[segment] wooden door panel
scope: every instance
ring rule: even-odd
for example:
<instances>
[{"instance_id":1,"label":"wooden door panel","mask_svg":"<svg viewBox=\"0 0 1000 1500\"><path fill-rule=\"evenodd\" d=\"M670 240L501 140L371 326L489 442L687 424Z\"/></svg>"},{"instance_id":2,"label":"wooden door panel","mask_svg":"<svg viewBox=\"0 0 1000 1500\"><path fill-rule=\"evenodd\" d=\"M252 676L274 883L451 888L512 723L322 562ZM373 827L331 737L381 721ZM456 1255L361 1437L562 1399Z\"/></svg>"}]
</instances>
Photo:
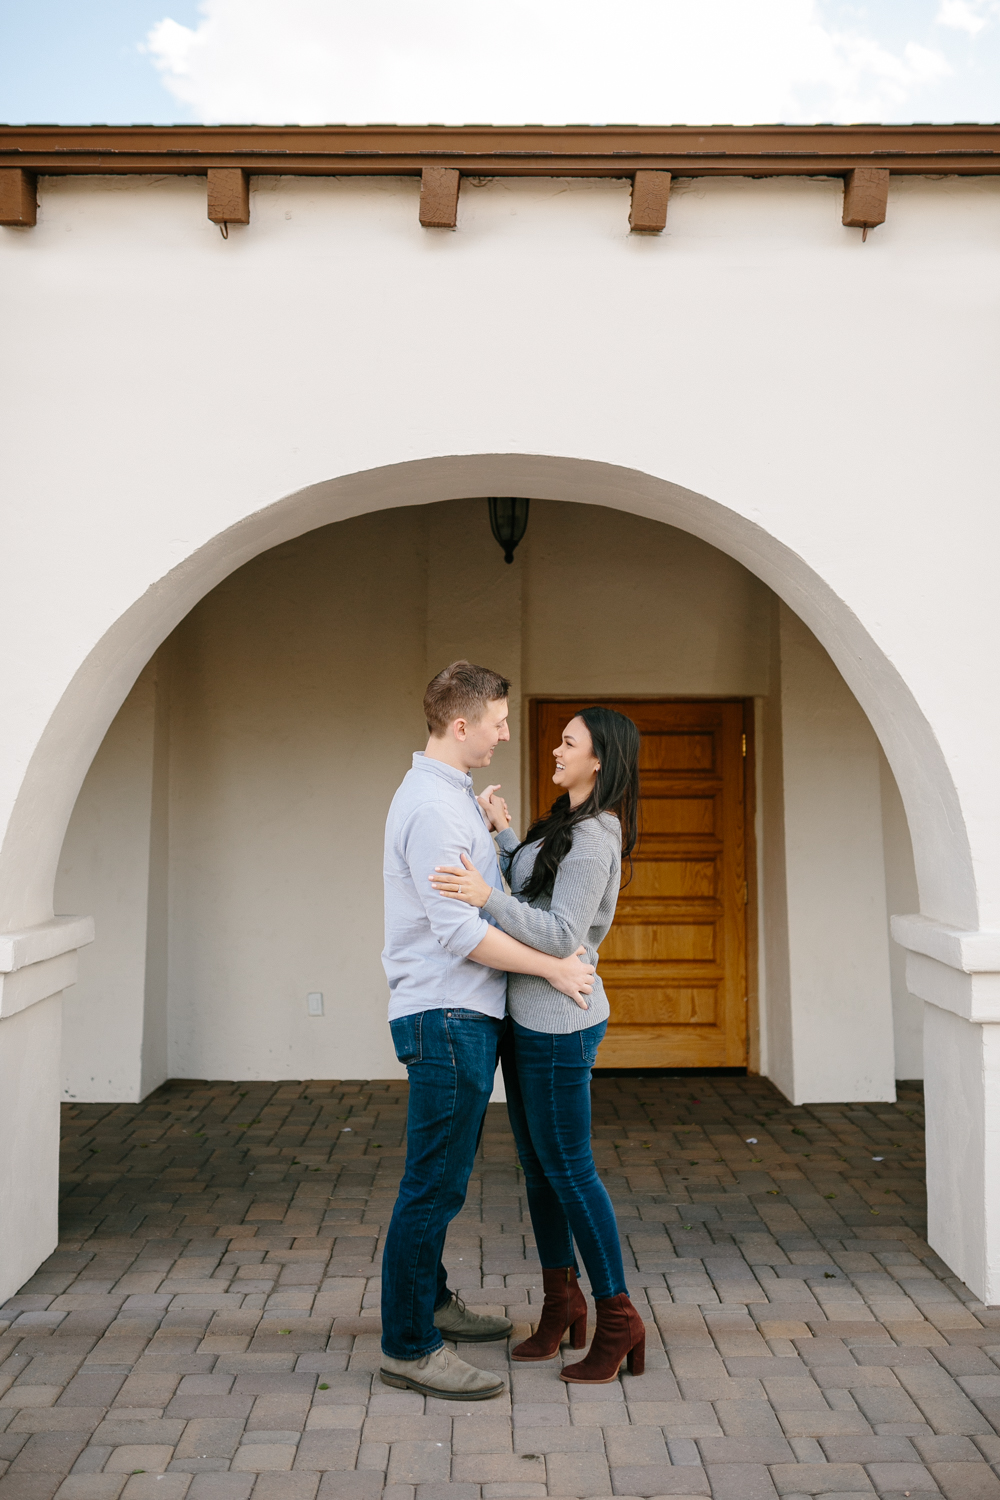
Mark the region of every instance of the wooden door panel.
<instances>
[{"instance_id":1,"label":"wooden door panel","mask_svg":"<svg viewBox=\"0 0 1000 1500\"><path fill-rule=\"evenodd\" d=\"M616 921L600 949L601 974L605 977L605 967L617 961L651 963L673 962L686 963L716 962L718 954L717 922L712 920L699 922L672 919L664 915L659 921L651 921L645 916L639 921L630 921L624 912L622 921Z\"/></svg>"},{"instance_id":2,"label":"wooden door panel","mask_svg":"<svg viewBox=\"0 0 1000 1500\"><path fill-rule=\"evenodd\" d=\"M598 966L612 1008L608 1031L598 1055L598 1066L655 1067L743 1066L746 1061L746 966L743 767L745 722L742 702L699 700L598 700L629 715L640 729L641 837L633 858L633 879L622 888L614 924L601 949ZM532 808L535 816L554 799L551 754L567 721L590 701L538 700L532 706Z\"/></svg>"},{"instance_id":3,"label":"wooden door panel","mask_svg":"<svg viewBox=\"0 0 1000 1500\"><path fill-rule=\"evenodd\" d=\"M718 890L717 861L713 859L693 858L646 857L640 862L634 862L632 879L619 898L619 911L625 902L635 902L651 899L715 898Z\"/></svg>"},{"instance_id":4,"label":"wooden door panel","mask_svg":"<svg viewBox=\"0 0 1000 1500\"><path fill-rule=\"evenodd\" d=\"M616 987L615 1007L616 1025L717 1025L719 1006L718 984L703 986L683 986L665 981L661 985L642 987Z\"/></svg>"},{"instance_id":5,"label":"wooden door panel","mask_svg":"<svg viewBox=\"0 0 1000 1500\"><path fill-rule=\"evenodd\" d=\"M682 772L711 771L714 767L714 735L706 734L650 732L643 736L640 753L640 768L644 771L675 771Z\"/></svg>"},{"instance_id":6,"label":"wooden door panel","mask_svg":"<svg viewBox=\"0 0 1000 1500\"><path fill-rule=\"evenodd\" d=\"M696 797L677 795L654 794L642 796L642 834L717 836L721 836L719 797L711 795Z\"/></svg>"}]
</instances>

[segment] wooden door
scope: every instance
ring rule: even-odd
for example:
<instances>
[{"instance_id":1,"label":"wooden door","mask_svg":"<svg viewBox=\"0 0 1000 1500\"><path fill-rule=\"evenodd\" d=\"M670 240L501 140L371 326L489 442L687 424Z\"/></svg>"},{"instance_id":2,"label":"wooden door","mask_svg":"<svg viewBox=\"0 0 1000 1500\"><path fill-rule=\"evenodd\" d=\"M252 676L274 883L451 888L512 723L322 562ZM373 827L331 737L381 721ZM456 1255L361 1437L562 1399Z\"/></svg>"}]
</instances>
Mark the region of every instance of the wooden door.
<instances>
[{"instance_id":1,"label":"wooden door","mask_svg":"<svg viewBox=\"0 0 1000 1500\"><path fill-rule=\"evenodd\" d=\"M609 1029L598 1054L597 1067L723 1067L746 1066L746 901L744 772L748 723L740 700L535 700L532 705L532 806L535 817L554 800L552 751L576 710L596 701L630 716L640 729L640 839L633 857L633 877L620 894L615 921L600 950L599 969L611 1006Z\"/></svg>"}]
</instances>

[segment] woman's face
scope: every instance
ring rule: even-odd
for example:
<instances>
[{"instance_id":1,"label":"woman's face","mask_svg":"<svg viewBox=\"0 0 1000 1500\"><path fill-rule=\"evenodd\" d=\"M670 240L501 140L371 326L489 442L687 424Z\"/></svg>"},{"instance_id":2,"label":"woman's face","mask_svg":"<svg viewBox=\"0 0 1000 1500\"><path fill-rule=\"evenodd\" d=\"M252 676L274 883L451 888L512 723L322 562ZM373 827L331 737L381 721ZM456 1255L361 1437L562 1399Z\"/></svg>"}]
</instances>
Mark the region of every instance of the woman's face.
<instances>
[{"instance_id":1,"label":"woman's face","mask_svg":"<svg viewBox=\"0 0 1000 1500\"><path fill-rule=\"evenodd\" d=\"M594 787L600 763L595 756L591 735L584 721L579 717L574 717L563 730L560 745L554 749L555 771L552 779L554 784L569 793L571 805L576 806L587 799Z\"/></svg>"}]
</instances>

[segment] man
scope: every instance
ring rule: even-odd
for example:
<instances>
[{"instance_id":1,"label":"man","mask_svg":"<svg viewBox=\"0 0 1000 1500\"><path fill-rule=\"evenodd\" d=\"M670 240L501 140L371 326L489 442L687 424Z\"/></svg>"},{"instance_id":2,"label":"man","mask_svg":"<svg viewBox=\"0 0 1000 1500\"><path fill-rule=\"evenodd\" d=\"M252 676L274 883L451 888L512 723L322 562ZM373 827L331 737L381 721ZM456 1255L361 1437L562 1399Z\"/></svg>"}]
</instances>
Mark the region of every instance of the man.
<instances>
[{"instance_id":1,"label":"man","mask_svg":"<svg viewBox=\"0 0 1000 1500\"><path fill-rule=\"evenodd\" d=\"M469 771L489 765L497 743L510 739L507 723L509 682L488 668L456 660L430 682L423 702L430 738L395 794L387 820L384 861L386 933L383 961L390 987L389 1019L397 1058L408 1066L409 1086L407 1161L385 1246L382 1281L383 1357L380 1377L387 1384L450 1400L486 1399L504 1391L503 1380L460 1359L443 1341L484 1342L504 1339L513 1327L507 1319L475 1314L449 1289L441 1258L448 1224L462 1207L492 1088L505 1012L507 971L540 975L571 998L591 993L594 968L575 957L556 959L528 948L493 926L480 910L437 894L429 881L436 865L460 865L463 852L499 890L502 886L487 810L489 791L477 803Z\"/></svg>"}]
</instances>

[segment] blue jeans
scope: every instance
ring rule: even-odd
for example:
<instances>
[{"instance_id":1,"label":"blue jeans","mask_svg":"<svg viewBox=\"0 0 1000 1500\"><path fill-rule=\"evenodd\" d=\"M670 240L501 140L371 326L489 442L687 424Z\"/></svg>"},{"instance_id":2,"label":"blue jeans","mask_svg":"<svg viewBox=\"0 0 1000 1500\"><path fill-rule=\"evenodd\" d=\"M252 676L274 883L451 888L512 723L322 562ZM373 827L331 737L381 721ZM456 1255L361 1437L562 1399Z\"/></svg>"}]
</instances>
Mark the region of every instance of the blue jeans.
<instances>
[{"instance_id":1,"label":"blue jeans","mask_svg":"<svg viewBox=\"0 0 1000 1500\"><path fill-rule=\"evenodd\" d=\"M578 1245L596 1300L627 1292L616 1218L608 1193L598 1176L590 1144L591 1112L590 1085L592 1067L608 1022L565 1035L536 1032L510 1020L501 1053L509 1117L525 1179L530 1214L542 1268L577 1267L573 1241Z\"/></svg>"},{"instance_id":2,"label":"blue jeans","mask_svg":"<svg viewBox=\"0 0 1000 1500\"><path fill-rule=\"evenodd\" d=\"M434 1313L450 1299L442 1256L448 1224L462 1208L493 1085L504 1021L471 1009L432 1009L389 1023L397 1058L407 1066L409 1081L406 1164L385 1243L382 1273L382 1348L389 1357L413 1361L442 1347L443 1340L433 1321Z\"/></svg>"}]
</instances>

